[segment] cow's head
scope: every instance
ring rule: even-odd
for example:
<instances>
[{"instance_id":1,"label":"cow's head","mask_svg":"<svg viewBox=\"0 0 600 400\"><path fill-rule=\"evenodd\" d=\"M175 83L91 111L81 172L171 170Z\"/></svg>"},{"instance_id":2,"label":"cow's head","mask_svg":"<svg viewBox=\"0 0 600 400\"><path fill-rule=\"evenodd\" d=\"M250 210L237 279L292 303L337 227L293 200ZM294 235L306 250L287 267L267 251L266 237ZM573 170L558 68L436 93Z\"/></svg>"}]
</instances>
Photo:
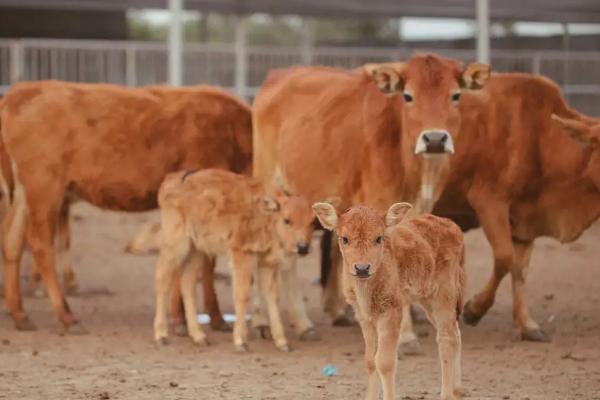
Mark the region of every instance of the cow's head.
<instances>
[{"instance_id":1,"label":"cow's head","mask_svg":"<svg viewBox=\"0 0 600 400\"><path fill-rule=\"evenodd\" d=\"M586 122L572 118L564 118L553 114L552 118L555 124L571 137L583 145L588 147L589 155L583 174L584 176L592 181L598 190L600 190L600 123Z\"/></svg>"},{"instance_id":2,"label":"cow's head","mask_svg":"<svg viewBox=\"0 0 600 400\"><path fill-rule=\"evenodd\" d=\"M459 108L462 90L476 90L484 87L490 76L490 66L486 64L472 63L465 68L457 61L433 55L418 55L402 63L369 64L364 66L366 73L371 76L381 92L389 96L397 96L397 101L404 103L398 106L402 113L402 135L413 147L415 154L454 154L454 143L460 130L461 119Z\"/></svg>"},{"instance_id":3,"label":"cow's head","mask_svg":"<svg viewBox=\"0 0 600 400\"><path fill-rule=\"evenodd\" d=\"M381 266L384 254L385 241L389 240L386 236L386 229L399 223L406 215L411 208L409 203L397 203L392 205L384 216L373 209L364 205L355 206L340 215L330 203L317 203L313 205L313 210L324 228L335 231L339 239L339 245L344 261L344 272L358 279L367 279L373 276Z\"/></svg>"},{"instance_id":4,"label":"cow's head","mask_svg":"<svg viewBox=\"0 0 600 400\"><path fill-rule=\"evenodd\" d=\"M305 198L298 196L290 195L284 192L279 191L273 195L263 198L263 207L269 212L276 213L275 224L275 229L277 237L286 253L293 253L301 255L305 255L309 253L314 219L310 204Z\"/></svg>"}]
</instances>

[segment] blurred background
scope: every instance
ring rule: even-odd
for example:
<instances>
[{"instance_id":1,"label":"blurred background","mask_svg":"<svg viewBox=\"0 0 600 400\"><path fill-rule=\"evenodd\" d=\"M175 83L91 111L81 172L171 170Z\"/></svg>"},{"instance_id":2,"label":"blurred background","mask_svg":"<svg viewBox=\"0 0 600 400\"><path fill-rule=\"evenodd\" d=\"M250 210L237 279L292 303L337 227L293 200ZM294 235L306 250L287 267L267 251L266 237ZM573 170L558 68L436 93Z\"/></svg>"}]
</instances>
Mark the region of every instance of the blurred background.
<instances>
[{"instance_id":1,"label":"blurred background","mask_svg":"<svg viewBox=\"0 0 600 400\"><path fill-rule=\"evenodd\" d=\"M572 106L590 115L600 115L600 0L242 0L0 0L0 90L2 94L17 80L57 79L80 82L106 82L137 86L164 82L188 85L204 83L222 86L251 99L270 69L297 64L315 64L352 68L365 63L405 59L417 51L432 51L464 61L490 61L494 71L518 71L546 75L558 83Z\"/></svg>"}]
</instances>

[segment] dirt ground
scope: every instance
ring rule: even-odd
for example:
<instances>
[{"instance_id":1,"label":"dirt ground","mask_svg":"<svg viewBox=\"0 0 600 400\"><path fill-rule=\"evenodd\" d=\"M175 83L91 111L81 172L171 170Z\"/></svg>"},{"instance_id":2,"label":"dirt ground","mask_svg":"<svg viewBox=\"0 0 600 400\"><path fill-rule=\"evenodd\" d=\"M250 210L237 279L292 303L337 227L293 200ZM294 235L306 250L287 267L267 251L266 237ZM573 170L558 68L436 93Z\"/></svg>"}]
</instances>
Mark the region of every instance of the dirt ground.
<instances>
[{"instance_id":1,"label":"dirt ground","mask_svg":"<svg viewBox=\"0 0 600 400\"><path fill-rule=\"evenodd\" d=\"M170 345L161 348L152 341L154 256L134 256L123 253L123 247L139 226L155 214L130 215L102 212L85 205L77 205L73 214L73 250L80 286L80 294L69 299L71 306L92 334L85 336L61 336L48 299L25 298L25 306L39 330L35 332L16 332L6 314L0 315L0 399L361 399L366 384L362 337L358 328L335 328L321 311L319 287L312 283L319 271L315 254L302 261L302 273L311 315L323 339L316 343L301 343L289 331L294 352L279 353L271 342L253 339L249 354L235 354L230 334L208 331L211 347L198 349L187 338L173 338ZM553 337L553 342L543 344L518 342L512 327L509 279L501 286L495 306L476 328L463 326L463 366L465 386L471 399L600 399L600 241L600 225L594 225L574 244L564 245L548 240L540 240L534 252L529 282L530 305L534 316ZM430 335L421 339L426 354L400 360L397 375L398 399L437 399L440 381L435 336L430 325L419 328ZM480 230L467 234L468 251L469 295L481 287L491 270L491 253ZM218 287L222 308L227 312L232 312L231 287L220 281ZM336 376L324 377L321 372L323 365L334 364L340 373ZM219 270L228 274L226 263L220 263ZM29 254L23 262L28 266L31 261Z\"/></svg>"}]
</instances>

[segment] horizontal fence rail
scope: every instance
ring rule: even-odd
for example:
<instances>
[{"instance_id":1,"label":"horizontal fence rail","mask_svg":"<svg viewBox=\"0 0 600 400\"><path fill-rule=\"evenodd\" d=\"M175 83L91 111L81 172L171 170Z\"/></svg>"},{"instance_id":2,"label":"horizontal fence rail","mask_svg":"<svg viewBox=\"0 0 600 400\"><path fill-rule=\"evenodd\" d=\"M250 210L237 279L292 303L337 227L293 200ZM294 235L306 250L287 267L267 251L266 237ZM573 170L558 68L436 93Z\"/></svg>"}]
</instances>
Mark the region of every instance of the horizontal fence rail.
<instances>
[{"instance_id":1,"label":"horizontal fence rail","mask_svg":"<svg viewBox=\"0 0 600 400\"><path fill-rule=\"evenodd\" d=\"M167 51L166 44L154 42L40 39L16 39L12 40L0 40L0 89L3 93L11 84L20 80L32 80L55 79L77 82L102 82L136 86L167 82ZM545 75L559 84L568 100L574 108L591 115L600 115L600 52L524 51L501 51L492 52L492 68L498 72L525 72ZM354 68L369 62L382 62L404 59L415 53L414 49L353 47L312 47L309 55L300 47L249 46L245 51L246 79L247 87L242 86L240 95L250 97L254 95L271 69L307 63L347 68ZM184 85L203 83L221 86L233 91L236 86L236 54L234 45L190 44L184 47ZM468 50L439 50L434 52L467 62L475 59L475 52Z\"/></svg>"}]
</instances>

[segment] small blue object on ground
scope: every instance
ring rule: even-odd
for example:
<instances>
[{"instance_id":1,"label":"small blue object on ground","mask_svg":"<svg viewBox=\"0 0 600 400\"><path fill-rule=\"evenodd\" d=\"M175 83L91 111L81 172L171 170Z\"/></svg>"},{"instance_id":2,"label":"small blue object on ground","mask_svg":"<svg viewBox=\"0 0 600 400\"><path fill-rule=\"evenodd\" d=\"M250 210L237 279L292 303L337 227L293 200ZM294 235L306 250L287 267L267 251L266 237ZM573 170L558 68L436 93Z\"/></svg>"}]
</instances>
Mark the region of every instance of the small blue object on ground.
<instances>
[{"instance_id":1,"label":"small blue object on ground","mask_svg":"<svg viewBox=\"0 0 600 400\"><path fill-rule=\"evenodd\" d=\"M322 370L322 374L327 377L329 377L334 376L338 374L338 371L336 367L332 364L328 364L324 366Z\"/></svg>"}]
</instances>

